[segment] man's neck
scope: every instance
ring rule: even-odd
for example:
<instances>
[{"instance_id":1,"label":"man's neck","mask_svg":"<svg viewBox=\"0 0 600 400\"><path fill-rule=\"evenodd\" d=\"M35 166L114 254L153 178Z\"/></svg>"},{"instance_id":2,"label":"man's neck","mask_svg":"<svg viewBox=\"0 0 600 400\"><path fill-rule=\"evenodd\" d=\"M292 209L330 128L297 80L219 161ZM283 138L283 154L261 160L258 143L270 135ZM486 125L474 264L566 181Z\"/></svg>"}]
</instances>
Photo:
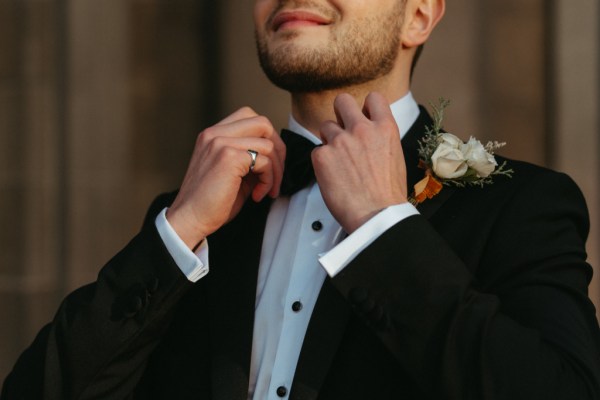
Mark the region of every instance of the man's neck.
<instances>
[{"instance_id":1,"label":"man's neck","mask_svg":"<svg viewBox=\"0 0 600 400\"><path fill-rule=\"evenodd\" d=\"M391 110L400 132L401 138L408 132L418 118L421 110L410 92L390 105ZM291 115L288 121L288 129L304 137L317 145L322 143L320 139L302 125Z\"/></svg>"},{"instance_id":2,"label":"man's neck","mask_svg":"<svg viewBox=\"0 0 600 400\"><path fill-rule=\"evenodd\" d=\"M390 104L406 95L409 91L408 81L406 84L394 84L383 78L371 83L335 90L310 93L291 93L292 105L292 114L295 120L315 135L320 138L319 128L324 121L331 120L336 120L333 104L336 97L342 93L348 93L353 96L361 108L367 95L374 91L379 92L387 98Z\"/></svg>"}]
</instances>

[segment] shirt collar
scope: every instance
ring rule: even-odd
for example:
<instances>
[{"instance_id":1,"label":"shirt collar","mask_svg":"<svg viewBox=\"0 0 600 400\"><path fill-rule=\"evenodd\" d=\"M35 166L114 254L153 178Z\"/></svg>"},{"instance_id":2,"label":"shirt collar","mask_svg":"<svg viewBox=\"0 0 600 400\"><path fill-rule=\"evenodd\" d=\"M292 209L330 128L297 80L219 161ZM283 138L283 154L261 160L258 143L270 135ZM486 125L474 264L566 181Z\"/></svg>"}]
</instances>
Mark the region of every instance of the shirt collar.
<instances>
[{"instance_id":1,"label":"shirt collar","mask_svg":"<svg viewBox=\"0 0 600 400\"><path fill-rule=\"evenodd\" d=\"M410 91L405 96L390 105L391 110L400 132L400 137L403 138L406 133L417 119L420 112L417 104ZM322 144L321 140L302 126L290 115L288 124L288 128L292 131L306 138L316 144Z\"/></svg>"}]
</instances>

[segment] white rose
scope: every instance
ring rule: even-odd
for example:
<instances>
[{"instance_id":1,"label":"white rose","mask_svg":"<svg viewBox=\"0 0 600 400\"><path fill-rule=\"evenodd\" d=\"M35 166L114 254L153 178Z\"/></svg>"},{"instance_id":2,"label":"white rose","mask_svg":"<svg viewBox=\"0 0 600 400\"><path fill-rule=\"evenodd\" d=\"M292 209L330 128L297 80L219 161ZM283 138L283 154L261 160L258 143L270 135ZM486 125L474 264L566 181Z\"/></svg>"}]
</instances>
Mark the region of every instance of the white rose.
<instances>
[{"instance_id":1,"label":"white rose","mask_svg":"<svg viewBox=\"0 0 600 400\"><path fill-rule=\"evenodd\" d=\"M454 135L446 133L442 135L442 140L437 148L431 158L433 171L438 177L446 179L452 179L461 177L466 173L468 166L465 158L461 150L463 144L461 140Z\"/></svg>"},{"instance_id":2,"label":"white rose","mask_svg":"<svg viewBox=\"0 0 600 400\"><path fill-rule=\"evenodd\" d=\"M448 147L456 149L461 149L464 144L462 140L456 136L450 133L442 133L441 136L441 142L440 146Z\"/></svg>"},{"instance_id":3,"label":"white rose","mask_svg":"<svg viewBox=\"0 0 600 400\"><path fill-rule=\"evenodd\" d=\"M467 143L462 146L462 151L469 167L475 171L479 177L486 178L495 170L497 163L493 155L487 152L481 142L472 137L471 137Z\"/></svg>"}]
</instances>

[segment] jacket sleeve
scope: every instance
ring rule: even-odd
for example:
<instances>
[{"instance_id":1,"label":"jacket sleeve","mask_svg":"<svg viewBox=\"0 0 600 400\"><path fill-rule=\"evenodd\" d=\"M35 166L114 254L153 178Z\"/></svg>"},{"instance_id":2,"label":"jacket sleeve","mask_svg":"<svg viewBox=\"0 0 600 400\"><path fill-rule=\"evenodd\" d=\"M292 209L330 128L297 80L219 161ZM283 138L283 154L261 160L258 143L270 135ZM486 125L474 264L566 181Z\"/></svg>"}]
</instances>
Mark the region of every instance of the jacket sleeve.
<instances>
[{"instance_id":1,"label":"jacket sleeve","mask_svg":"<svg viewBox=\"0 0 600 400\"><path fill-rule=\"evenodd\" d=\"M4 382L1 400L24 399L49 399L128 398L144 371L148 358L168 326L178 300L192 286L175 264L163 244L154 225L154 218L165 205L165 198L159 198L153 203L140 233L101 270L95 283L83 287L70 294L65 298L52 322L43 328L29 348L22 354L11 373Z\"/></svg>"},{"instance_id":2,"label":"jacket sleeve","mask_svg":"<svg viewBox=\"0 0 600 400\"><path fill-rule=\"evenodd\" d=\"M450 399L600 399L600 360L598 324L586 290L592 274L584 250L588 227L587 210L579 189L563 174L543 173L503 197L502 204L493 210L489 204L479 205L468 203L466 195L456 194L448 208L453 210L437 221L443 229L421 216L413 216L395 225L363 252L332 281L370 326L390 352L426 393L432 397ZM466 235L467 243L460 244L452 224L477 231ZM472 246L471 250L463 251L460 246ZM467 220L463 226L461 215Z\"/></svg>"}]
</instances>

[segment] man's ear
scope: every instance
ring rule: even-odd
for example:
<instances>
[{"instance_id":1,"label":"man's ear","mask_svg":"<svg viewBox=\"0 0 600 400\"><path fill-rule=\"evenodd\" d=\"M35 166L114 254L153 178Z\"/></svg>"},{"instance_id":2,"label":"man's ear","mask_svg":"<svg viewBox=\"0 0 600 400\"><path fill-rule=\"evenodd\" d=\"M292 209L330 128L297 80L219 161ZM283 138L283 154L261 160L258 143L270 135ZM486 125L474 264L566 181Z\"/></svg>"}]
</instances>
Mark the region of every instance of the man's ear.
<instances>
[{"instance_id":1,"label":"man's ear","mask_svg":"<svg viewBox=\"0 0 600 400\"><path fill-rule=\"evenodd\" d=\"M402 34L402 43L404 47L409 48L416 47L426 42L434 28L444 15L445 9L445 0L408 0L406 4L405 15L405 19Z\"/></svg>"}]
</instances>

